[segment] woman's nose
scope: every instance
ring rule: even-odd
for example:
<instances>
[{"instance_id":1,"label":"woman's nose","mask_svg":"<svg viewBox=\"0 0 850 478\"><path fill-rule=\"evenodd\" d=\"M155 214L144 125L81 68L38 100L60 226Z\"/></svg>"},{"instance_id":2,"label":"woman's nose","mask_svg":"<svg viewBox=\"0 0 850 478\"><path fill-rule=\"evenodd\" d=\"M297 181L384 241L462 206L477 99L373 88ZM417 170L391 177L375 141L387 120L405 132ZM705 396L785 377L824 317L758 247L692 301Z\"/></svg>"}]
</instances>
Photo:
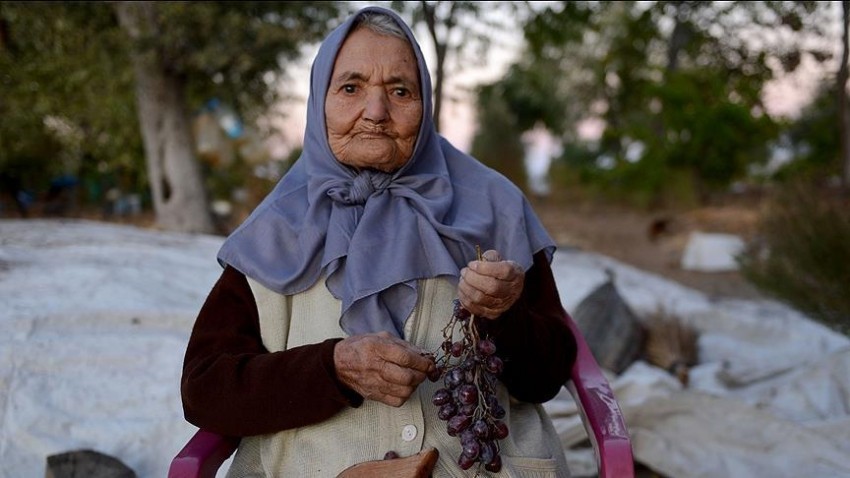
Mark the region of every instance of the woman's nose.
<instances>
[{"instance_id":1,"label":"woman's nose","mask_svg":"<svg viewBox=\"0 0 850 478\"><path fill-rule=\"evenodd\" d=\"M386 93L377 89L374 89L369 91L366 97L366 104L364 110L364 119L377 123L382 122L388 119L388 99Z\"/></svg>"}]
</instances>

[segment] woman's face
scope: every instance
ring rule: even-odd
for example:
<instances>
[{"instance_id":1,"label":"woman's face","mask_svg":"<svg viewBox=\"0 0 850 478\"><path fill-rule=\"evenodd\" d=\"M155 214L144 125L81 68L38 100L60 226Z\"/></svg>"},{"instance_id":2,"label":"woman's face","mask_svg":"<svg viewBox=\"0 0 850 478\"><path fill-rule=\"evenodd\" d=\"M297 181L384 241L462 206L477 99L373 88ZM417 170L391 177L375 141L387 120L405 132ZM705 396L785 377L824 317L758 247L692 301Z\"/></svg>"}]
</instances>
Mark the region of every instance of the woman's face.
<instances>
[{"instance_id":1,"label":"woman's face","mask_svg":"<svg viewBox=\"0 0 850 478\"><path fill-rule=\"evenodd\" d=\"M416 59L408 42L400 38L378 34L361 27L348 35L337 56L325 102L326 125L331 149L340 162L358 168L372 168L391 173L403 166L412 155L422 116L423 107Z\"/></svg>"}]
</instances>

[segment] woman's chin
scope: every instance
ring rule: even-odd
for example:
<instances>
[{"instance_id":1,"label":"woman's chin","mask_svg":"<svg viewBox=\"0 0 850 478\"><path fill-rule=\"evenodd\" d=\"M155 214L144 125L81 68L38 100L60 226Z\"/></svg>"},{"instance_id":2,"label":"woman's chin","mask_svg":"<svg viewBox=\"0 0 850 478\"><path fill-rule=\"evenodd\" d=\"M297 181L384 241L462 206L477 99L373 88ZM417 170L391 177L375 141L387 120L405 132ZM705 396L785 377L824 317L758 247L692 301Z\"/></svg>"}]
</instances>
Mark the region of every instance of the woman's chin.
<instances>
[{"instance_id":1,"label":"woman's chin","mask_svg":"<svg viewBox=\"0 0 850 478\"><path fill-rule=\"evenodd\" d=\"M342 157L341 160L344 164L358 168L369 168L387 172L391 172L396 170L402 166L407 161L398 157L398 151L395 147L384 145L377 145L369 147L359 148Z\"/></svg>"}]
</instances>

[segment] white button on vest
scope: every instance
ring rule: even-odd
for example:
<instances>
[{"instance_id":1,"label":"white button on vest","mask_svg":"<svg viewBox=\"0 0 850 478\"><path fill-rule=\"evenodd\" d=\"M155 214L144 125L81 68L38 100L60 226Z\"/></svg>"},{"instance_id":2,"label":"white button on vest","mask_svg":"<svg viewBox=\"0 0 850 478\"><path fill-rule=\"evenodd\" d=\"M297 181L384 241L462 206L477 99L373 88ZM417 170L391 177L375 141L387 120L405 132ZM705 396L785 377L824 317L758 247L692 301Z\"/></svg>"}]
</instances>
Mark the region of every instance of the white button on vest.
<instances>
[{"instance_id":1,"label":"white button on vest","mask_svg":"<svg viewBox=\"0 0 850 478\"><path fill-rule=\"evenodd\" d=\"M411 424L412 425L407 425L403 427L401 436L403 440L408 442L414 440L417 434L417 430L416 426Z\"/></svg>"}]
</instances>

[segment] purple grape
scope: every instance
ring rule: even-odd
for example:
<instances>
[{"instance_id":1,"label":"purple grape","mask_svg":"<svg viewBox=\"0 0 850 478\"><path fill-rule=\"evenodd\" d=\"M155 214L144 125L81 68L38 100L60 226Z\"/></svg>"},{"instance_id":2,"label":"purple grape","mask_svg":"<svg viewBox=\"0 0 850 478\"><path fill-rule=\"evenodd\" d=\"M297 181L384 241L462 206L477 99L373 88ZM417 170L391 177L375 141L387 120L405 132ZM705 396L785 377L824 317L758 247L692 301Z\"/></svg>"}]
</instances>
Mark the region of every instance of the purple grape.
<instances>
[{"instance_id":1,"label":"purple grape","mask_svg":"<svg viewBox=\"0 0 850 478\"><path fill-rule=\"evenodd\" d=\"M477 419L473 424L472 429L476 437L483 440L489 438L490 428L486 421L482 419Z\"/></svg>"},{"instance_id":2,"label":"purple grape","mask_svg":"<svg viewBox=\"0 0 850 478\"><path fill-rule=\"evenodd\" d=\"M494 458L497 454L497 449L493 441L486 441L482 443L480 452L479 459L485 465L493 461Z\"/></svg>"},{"instance_id":3,"label":"purple grape","mask_svg":"<svg viewBox=\"0 0 850 478\"><path fill-rule=\"evenodd\" d=\"M458 401L462 404L476 404L478 401L478 390L476 386L472 384L467 383L460 386L457 390L457 395Z\"/></svg>"},{"instance_id":4,"label":"purple grape","mask_svg":"<svg viewBox=\"0 0 850 478\"><path fill-rule=\"evenodd\" d=\"M442 377L444 369L443 367L438 365L439 366L435 366L432 370L428 372L428 379L432 382L436 382Z\"/></svg>"},{"instance_id":5,"label":"purple grape","mask_svg":"<svg viewBox=\"0 0 850 478\"><path fill-rule=\"evenodd\" d=\"M496 350L495 344L491 341L487 339L483 339L478 342L477 347L477 351L482 355L486 356L490 356L494 354Z\"/></svg>"},{"instance_id":6,"label":"purple grape","mask_svg":"<svg viewBox=\"0 0 850 478\"><path fill-rule=\"evenodd\" d=\"M469 311L463 307L458 299L454 299L454 305L453 316L462 321L466 320L472 315Z\"/></svg>"},{"instance_id":7,"label":"purple grape","mask_svg":"<svg viewBox=\"0 0 850 478\"><path fill-rule=\"evenodd\" d=\"M477 408L477 403L472 403L470 404L463 404L458 410L458 414L461 414L466 416L470 416L470 417L474 415Z\"/></svg>"},{"instance_id":8,"label":"purple grape","mask_svg":"<svg viewBox=\"0 0 850 478\"><path fill-rule=\"evenodd\" d=\"M441 406L438 412L438 417L442 420L448 420L455 416L457 412L456 406L451 401Z\"/></svg>"},{"instance_id":9,"label":"purple grape","mask_svg":"<svg viewBox=\"0 0 850 478\"><path fill-rule=\"evenodd\" d=\"M457 436L461 432L469 427L471 421L471 417L460 415L455 415L448 420L447 427L447 433L451 436Z\"/></svg>"},{"instance_id":10,"label":"purple grape","mask_svg":"<svg viewBox=\"0 0 850 478\"><path fill-rule=\"evenodd\" d=\"M493 423L492 430L492 434L494 438L501 440L508 436L509 432L507 425L501 421L497 421Z\"/></svg>"},{"instance_id":11,"label":"purple grape","mask_svg":"<svg viewBox=\"0 0 850 478\"><path fill-rule=\"evenodd\" d=\"M472 466L475 462L475 459L470 457L463 454L462 453L458 459L458 463L459 467L463 470L466 470L472 467Z\"/></svg>"},{"instance_id":12,"label":"purple grape","mask_svg":"<svg viewBox=\"0 0 850 478\"><path fill-rule=\"evenodd\" d=\"M444 388L442 388L434 392L432 399L432 403L437 406L441 406L449 403L452 399L452 395L450 391Z\"/></svg>"},{"instance_id":13,"label":"purple grape","mask_svg":"<svg viewBox=\"0 0 850 478\"><path fill-rule=\"evenodd\" d=\"M444 381L445 385L451 389L457 388L460 384L464 382L464 372L458 369L453 369L447 373Z\"/></svg>"},{"instance_id":14,"label":"purple grape","mask_svg":"<svg viewBox=\"0 0 850 478\"><path fill-rule=\"evenodd\" d=\"M503 368L503 362L498 356L492 355L487 358L485 366L487 370L497 375L501 373Z\"/></svg>"},{"instance_id":15,"label":"purple grape","mask_svg":"<svg viewBox=\"0 0 850 478\"><path fill-rule=\"evenodd\" d=\"M476 440L469 440L462 443L462 454L467 456L474 460L478 458L481 448L480 443Z\"/></svg>"},{"instance_id":16,"label":"purple grape","mask_svg":"<svg viewBox=\"0 0 850 478\"><path fill-rule=\"evenodd\" d=\"M461 432L458 436L459 440L461 444L465 443L470 440L477 441L475 434L471 428L467 428Z\"/></svg>"},{"instance_id":17,"label":"purple grape","mask_svg":"<svg viewBox=\"0 0 850 478\"><path fill-rule=\"evenodd\" d=\"M502 461L500 455L496 454L491 461L485 464L485 470L494 473L498 473L502 468Z\"/></svg>"},{"instance_id":18,"label":"purple grape","mask_svg":"<svg viewBox=\"0 0 850 478\"><path fill-rule=\"evenodd\" d=\"M443 331L443 341L440 346L440 356L435 358L435 370L427 375L433 382L442 377L443 386L432 395L432 403L438 407L438 417L446 422L446 432L459 440L461 448L457 464L466 471L477 462L488 470L501 470L502 464L498 440L508 436L508 427L500 420L506 416L506 411L499 403L495 393L500 387L497 377L504 368L503 360L495 355L497 347L493 341L486 337L479 337L474 316L455 298L451 318Z\"/></svg>"},{"instance_id":19,"label":"purple grape","mask_svg":"<svg viewBox=\"0 0 850 478\"><path fill-rule=\"evenodd\" d=\"M396 459L400 457L399 456L397 452L391 450L391 451L386 452L383 459L386 460Z\"/></svg>"}]
</instances>

